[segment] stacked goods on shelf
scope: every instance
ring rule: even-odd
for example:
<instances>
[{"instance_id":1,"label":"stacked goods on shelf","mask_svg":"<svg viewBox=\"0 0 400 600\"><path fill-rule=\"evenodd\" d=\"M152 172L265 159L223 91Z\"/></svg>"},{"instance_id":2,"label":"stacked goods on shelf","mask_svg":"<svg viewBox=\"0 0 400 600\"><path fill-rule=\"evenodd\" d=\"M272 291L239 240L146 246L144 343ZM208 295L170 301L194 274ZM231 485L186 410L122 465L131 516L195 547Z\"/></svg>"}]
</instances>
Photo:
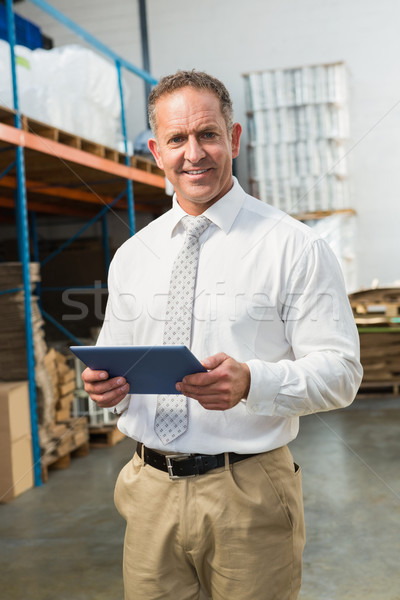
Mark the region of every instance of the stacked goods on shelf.
<instances>
[{"instance_id":1,"label":"stacked goods on shelf","mask_svg":"<svg viewBox=\"0 0 400 600\"><path fill-rule=\"evenodd\" d=\"M395 326L400 327L400 287L389 287L387 288L375 288L359 291L349 295L349 297L357 325L362 327L379 326L383 327L388 326Z\"/></svg>"},{"instance_id":2,"label":"stacked goods on shelf","mask_svg":"<svg viewBox=\"0 0 400 600\"><path fill-rule=\"evenodd\" d=\"M0 315L2 322L0 337L0 379L7 381L18 380L26 380L28 376L26 350L26 337L23 280L21 263L13 262L0 263L0 293ZM52 406L53 400L53 390L51 378L44 364L47 348L43 326L44 324L38 304L38 299L34 293L34 287L40 280L40 268L39 263L30 263L30 268L32 323L35 367L35 377L37 392L37 400L38 420L39 424L46 424L53 420Z\"/></svg>"},{"instance_id":3,"label":"stacked goods on shelf","mask_svg":"<svg viewBox=\"0 0 400 600\"><path fill-rule=\"evenodd\" d=\"M47 413L51 417L46 422L42 422L39 428L40 443L42 450L42 465L47 466L55 462L60 458L64 457L87 443L89 435L87 422L86 418L75 418L71 417L75 386L75 369L68 366L68 360L64 355L52 348L47 354L44 362L46 370L50 377L52 389L52 397L51 404Z\"/></svg>"},{"instance_id":4,"label":"stacked goods on shelf","mask_svg":"<svg viewBox=\"0 0 400 600\"><path fill-rule=\"evenodd\" d=\"M68 365L68 360L64 355L52 348L49 352L46 358L46 362L48 366L48 370L51 372L56 391L54 397L55 421L58 422L68 420L71 416L71 410L74 397L75 383L75 370Z\"/></svg>"},{"instance_id":5,"label":"stacked goods on shelf","mask_svg":"<svg viewBox=\"0 0 400 600\"><path fill-rule=\"evenodd\" d=\"M33 486L34 481L33 474L33 461L28 383L24 381L0 383L0 502L6 502L11 500Z\"/></svg>"},{"instance_id":6,"label":"stacked goods on shelf","mask_svg":"<svg viewBox=\"0 0 400 600\"><path fill-rule=\"evenodd\" d=\"M86 419L70 419L71 408L75 386L75 370L68 367L66 358L52 349L48 350L43 329L43 322L38 304L38 299L33 292L31 298L37 410L40 443L43 466L74 450L88 440L88 431ZM26 351L24 295L21 262L0 263L0 293L0 316L2 323L0 334L0 380L17 383L28 378ZM39 263L30 263L30 278L32 289L40 280ZM62 419L62 423L56 422Z\"/></svg>"},{"instance_id":7,"label":"stacked goods on shelf","mask_svg":"<svg viewBox=\"0 0 400 600\"><path fill-rule=\"evenodd\" d=\"M125 437L117 427L118 416L108 409L99 407L96 403L92 401L83 387L83 383L80 375L86 366L76 357L74 357L76 374L77 374L76 382L75 399L73 407L73 413L75 417L86 417L89 425L89 434L91 447L96 447L113 446L124 439ZM92 328L93 339L97 339L100 329L98 328ZM91 343L94 343L92 338Z\"/></svg>"},{"instance_id":8,"label":"stacked goods on shelf","mask_svg":"<svg viewBox=\"0 0 400 600\"><path fill-rule=\"evenodd\" d=\"M75 395L75 399L73 407L73 413L75 417L80 418L85 417L89 425L90 443L92 447L113 446L125 437L118 429L116 425L118 418L113 412L105 408L101 408L90 399L87 393L84 389L81 374L85 366L77 357L74 357L75 363L75 369L77 374ZM97 338L98 331L95 337Z\"/></svg>"},{"instance_id":9,"label":"stacked goods on shelf","mask_svg":"<svg viewBox=\"0 0 400 600\"><path fill-rule=\"evenodd\" d=\"M348 192L346 180L345 141L348 136L348 123L346 91L346 71L343 63L330 64L250 73L244 75L247 99L249 144L248 149L251 191L253 195L287 212L306 212L336 210L346 207L348 203Z\"/></svg>"},{"instance_id":10,"label":"stacked goods on shelf","mask_svg":"<svg viewBox=\"0 0 400 600\"><path fill-rule=\"evenodd\" d=\"M398 392L400 381L400 287L393 287L389 288L379 288L364 290L349 295L349 297L356 323L358 327L360 336L361 360L364 370L362 388L386 387L391 391Z\"/></svg>"},{"instance_id":11,"label":"stacked goods on shelf","mask_svg":"<svg viewBox=\"0 0 400 600\"><path fill-rule=\"evenodd\" d=\"M22 268L21 263L15 262L0 263L0 314L2 325L0 332L0 379L5 381L26 380L28 376L27 368L25 326L25 313ZM43 360L47 350L43 329L43 322L38 305L38 298L32 293L31 299L33 338L34 344L35 362L40 364ZM30 263L30 279L32 287L40 281L40 271L38 263Z\"/></svg>"}]
</instances>

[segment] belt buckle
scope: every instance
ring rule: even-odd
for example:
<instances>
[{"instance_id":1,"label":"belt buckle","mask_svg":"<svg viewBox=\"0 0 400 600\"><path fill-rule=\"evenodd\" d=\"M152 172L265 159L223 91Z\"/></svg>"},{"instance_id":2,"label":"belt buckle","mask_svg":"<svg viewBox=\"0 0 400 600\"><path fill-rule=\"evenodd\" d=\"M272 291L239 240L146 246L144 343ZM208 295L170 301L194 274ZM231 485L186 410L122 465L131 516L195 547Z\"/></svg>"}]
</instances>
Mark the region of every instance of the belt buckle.
<instances>
[{"instance_id":1,"label":"belt buckle","mask_svg":"<svg viewBox=\"0 0 400 600\"><path fill-rule=\"evenodd\" d=\"M165 456L169 477L171 480L175 480L185 478L191 478L196 476L195 474L191 475L175 475L173 471L173 466L171 462L171 460L177 460L175 461L183 460L187 458L189 458L193 455L189 454L173 454L167 455Z\"/></svg>"}]
</instances>

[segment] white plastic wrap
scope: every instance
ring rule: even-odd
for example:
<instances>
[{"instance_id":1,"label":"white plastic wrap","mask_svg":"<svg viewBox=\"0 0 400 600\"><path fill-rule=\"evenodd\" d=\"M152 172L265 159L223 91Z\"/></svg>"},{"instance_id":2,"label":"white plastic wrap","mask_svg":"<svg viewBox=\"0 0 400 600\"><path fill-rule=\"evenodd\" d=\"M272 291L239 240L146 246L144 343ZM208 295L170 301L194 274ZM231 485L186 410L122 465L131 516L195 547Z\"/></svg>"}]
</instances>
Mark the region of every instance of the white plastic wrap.
<instances>
[{"instance_id":1,"label":"white plastic wrap","mask_svg":"<svg viewBox=\"0 0 400 600\"><path fill-rule=\"evenodd\" d=\"M70 45L50 50L39 49L32 51L22 46L16 46L18 86L20 109L23 114L74 134L108 146L117 147L122 137L121 130L121 110L117 71L115 66L91 50L77 45ZM8 42L0 41L0 104L12 107L12 97L10 55ZM124 93L124 101L129 100Z\"/></svg>"},{"instance_id":2,"label":"white plastic wrap","mask_svg":"<svg viewBox=\"0 0 400 600\"><path fill-rule=\"evenodd\" d=\"M356 221L355 216L351 214L341 213L337 213L325 218L311 222L307 222L319 236L326 240L335 254L341 266L345 281L347 293L351 293L357 289L355 255Z\"/></svg>"},{"instance_id":3,"label":"white plastic wrap","mask_svg":"<svg viewBox=\"0 0 400 600\"><path fill-rule=\"evenodd\" d=\"M7 42L0 40L0 105L13 109L13 100L12 81L11 70L10 47ZM27 88L31 87L33 78L32 66L30 58L30 50L22 46L16 46L16 63L17 81L20 95L24 93Z\"/></svg>"}]
</instances>

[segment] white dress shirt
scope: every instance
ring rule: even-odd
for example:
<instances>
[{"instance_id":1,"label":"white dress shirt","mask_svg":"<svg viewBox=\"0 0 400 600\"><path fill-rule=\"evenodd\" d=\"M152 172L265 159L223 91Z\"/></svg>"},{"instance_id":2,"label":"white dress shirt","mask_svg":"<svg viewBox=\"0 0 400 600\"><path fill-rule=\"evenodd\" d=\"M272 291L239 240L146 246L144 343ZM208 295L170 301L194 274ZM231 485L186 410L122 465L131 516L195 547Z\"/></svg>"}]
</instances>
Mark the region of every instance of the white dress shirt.
<instances>
[{"instance_id":1,"label":"white dress shirt","mask_svg":"<svg viewBox=\"0 0 400 600\"><path fill-rule=\"evenodd\" d=\"M200 238L200 251L193 314L191 350L201 360L222 351L248 366L252 377L248 399L225 411L208 411L195 400L189 398L189 425L186 433L164 447L153 430L157 396L131 393L117 407L118 412L127 409L118 420L120 431L153 449L214 454L219 452L258 453L282 446L297 437L299 416L346 406L353 400L362 377L358 335L338 263L329 246L308 227L280 211L246 194L234 178L234 185L227 194L203 213L212 221ZM183 243L185 233L181 221L185 213L174 198L172 208L124 243L115 254L109 273L109 296L105 318L97 345L161 345L163 338L165 311L173 262Z\"/></svg>"}]
</instances>

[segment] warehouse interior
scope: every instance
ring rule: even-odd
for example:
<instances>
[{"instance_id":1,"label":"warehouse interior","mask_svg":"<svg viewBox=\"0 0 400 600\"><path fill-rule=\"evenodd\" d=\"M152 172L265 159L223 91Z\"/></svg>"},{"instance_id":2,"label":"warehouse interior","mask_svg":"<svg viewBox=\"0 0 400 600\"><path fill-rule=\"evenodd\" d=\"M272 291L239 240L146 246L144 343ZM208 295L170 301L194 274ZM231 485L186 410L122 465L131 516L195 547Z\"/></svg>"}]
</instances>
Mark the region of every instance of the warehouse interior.
<instances>
[{"instance_id":1,"label":"warehouse interior","mask_svg":"<svg viewBox=\"0 0 400 600\"><path fill-rule=\"evenodd\" d=\"M122 562L124 523L113 505L113 487L120 469L132 456L136 443L118 431L117 417L93 404L84 390L80 375L84 365L68 350L71 345L94 345L105 315L108 267L117 248L137 231L169 209L173 190L147 149L149 133L146 110L147 95L160 78L179 69L204 69L222 80L232 95L235 117L243 126L240 154L232 167L244 190L307 224L329 243L340 264L359 335L364 378L354 403L346 409L300 417L300 434L289 446L302 471L307 534L301 600L398 600L400 596L396 532L400 518L400 483L398 475L400 404L400 288L398 218L400 81L396 74L400 43L397 30L400 7L394 0L337 0L327 3L291 0L205 1L196 5L178 0L117 0L111 5L103 0L0 0L0 294L1 335L0 364L1 461L0 466L1 595L8 600L117 600L123 597Z\"/></svg>"}]
</instances>

